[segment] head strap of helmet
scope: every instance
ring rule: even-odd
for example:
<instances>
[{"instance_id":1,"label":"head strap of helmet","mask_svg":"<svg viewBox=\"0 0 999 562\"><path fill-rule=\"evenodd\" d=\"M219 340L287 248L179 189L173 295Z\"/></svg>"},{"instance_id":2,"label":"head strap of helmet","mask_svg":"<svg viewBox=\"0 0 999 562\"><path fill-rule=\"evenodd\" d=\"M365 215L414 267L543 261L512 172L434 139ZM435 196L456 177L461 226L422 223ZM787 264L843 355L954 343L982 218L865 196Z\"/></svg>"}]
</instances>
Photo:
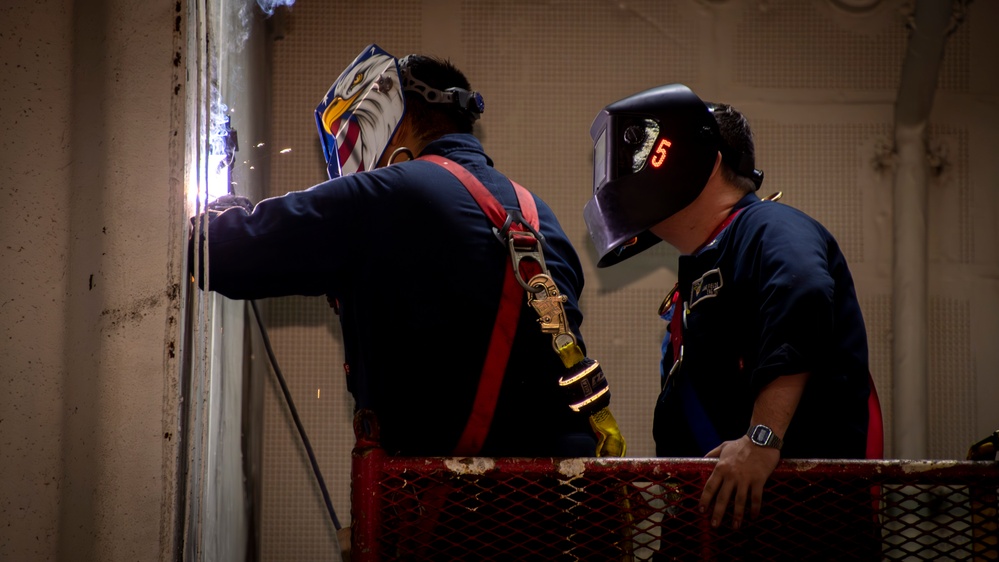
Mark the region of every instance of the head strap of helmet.
<instances>
[{"instance_id":1,"label":"head strap of helmet","mask_svg":"<svg viewBox=\"0 0 999 562\"><path fill-rule=\"evenodd\" d=\"M764 175L762 171L755 168L755 162L753 157L743 152L737 150L731 147L723 140L720 140L720 150L724 162L733 169L736 174L751 179L757 189L759 189L762 183Z\"/></svg>"},{"instance_id":2,"label":"head strap of helmet","mask_svg":"<svg viewBox=\"0 0 999 562\"><path fill-rule=\"evenodd\" d=\"M409 55L399 61L399 67L403 90L418 93L429 103L442 103L454 105L469 115L474 121L479 118L484 109L483 97L477 92L455 87L439 90L414 77L409 67Z\"/></svg>"}]
</instances>

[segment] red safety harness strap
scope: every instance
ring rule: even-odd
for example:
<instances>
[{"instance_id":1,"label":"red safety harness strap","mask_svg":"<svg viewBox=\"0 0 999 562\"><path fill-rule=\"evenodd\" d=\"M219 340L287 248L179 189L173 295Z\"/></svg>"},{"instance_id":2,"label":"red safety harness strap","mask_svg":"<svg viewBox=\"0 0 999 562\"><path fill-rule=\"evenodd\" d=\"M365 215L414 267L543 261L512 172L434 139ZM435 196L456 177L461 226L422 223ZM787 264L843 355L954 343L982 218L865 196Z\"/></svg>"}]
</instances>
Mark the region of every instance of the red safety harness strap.
<instances>
[{"instance_id":1,"label":"red safety harness strap","mask_svg":"<svg viewBox=\"0 0 999 562\"><path fill-rule=\"evenodd\" d=\"M878 393L871 373L869 371L869 384L870 392L868 400L868 411L869 415L867 436L866 459L882 459L884 454L884 440L883 417Z\"/></svg>"},{"instance_id":2,"label":"red safety harness strap","mask_svg":"<svg viewBox=\"0 0 999 562\"><path fill-rule=\"evenodd\" d=\"M525 290L518 284L511 259L505 271L502 295L470 416L457 445L454 450L454 455L469 456L478 454L488 435L516 331ZM424 155L419 158L439 165L453 174L466 188L496 228L502 228L508 217L507 211L479 180L459 164L447 158L435 155ZM532 195L524 188L511 180L517 196L522 216L536 232L540 228L536 205ZM521 224L510 224L510 236L517 236L517 232L528 232ZM534 262L522 261L521 268L530 267ZM534 274L523 276L529 279Z\"/></svg>"},{"instance_id":3,"label":"red safety harness strap","mask_svg":"<svg viewBox=\"0 0 999 562\"><path fill-rule=\"evenodd\" d=\"M503 225L507 217L507 211L479 180L459 164L445 157L434 155L423 155L417 159L433 162L440 165L457 177L470 193L482 209L498 229ZM529 192L517 183L510 180L515 189L521 211L526 221L536 230L539 222L535 201ZM524 230L518 226L518 230Z\"/></svg>"}]
</instances>

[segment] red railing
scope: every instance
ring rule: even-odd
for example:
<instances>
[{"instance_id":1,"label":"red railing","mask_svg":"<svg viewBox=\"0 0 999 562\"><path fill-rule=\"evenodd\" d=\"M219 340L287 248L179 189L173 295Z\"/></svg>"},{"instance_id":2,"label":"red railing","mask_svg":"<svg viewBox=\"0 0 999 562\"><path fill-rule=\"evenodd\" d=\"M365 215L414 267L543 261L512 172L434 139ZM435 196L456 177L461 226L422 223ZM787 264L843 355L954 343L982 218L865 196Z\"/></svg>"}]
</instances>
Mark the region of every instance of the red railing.
<instances>
[{"instance_id":1,"label":"red railing","mask_svg":"<svg viewBox=\"0 0 999 562\"><path fill-rule=\"evenodd\" d=\"M727 523L714 529L696 508L701 489L716 461L708 459L633 458L594 459L389 457L373 441L360 438L353 454L351 562L395 560L797 560L999 560L997 505L999 464L992 461L782 461L768 482L761 516L733 531Z\"/></svg>"}]
</instances>

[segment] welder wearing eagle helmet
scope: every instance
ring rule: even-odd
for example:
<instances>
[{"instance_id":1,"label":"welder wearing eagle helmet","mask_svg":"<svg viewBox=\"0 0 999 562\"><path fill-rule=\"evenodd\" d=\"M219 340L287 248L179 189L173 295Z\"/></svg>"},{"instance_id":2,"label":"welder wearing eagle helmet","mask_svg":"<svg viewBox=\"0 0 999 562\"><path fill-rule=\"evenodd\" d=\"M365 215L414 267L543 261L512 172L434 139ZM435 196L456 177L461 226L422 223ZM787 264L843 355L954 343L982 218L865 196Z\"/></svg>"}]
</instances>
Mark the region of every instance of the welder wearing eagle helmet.
<instances>
[{"instance_id":1,"label":"welder wearing eagle helmet","mask_svg":"<svg viewBox=\"0 0 999 562\"><path fill-rule=\"evenodd\" d=\"M404 91L420 93L428 102L453 104L473 120L478 119L484 108L481 94L460 88L435 89L414 77L411 68L418 65L421 57L413 55L398 59L373 44L365 48L339 76L316 109L315 114L329 179L390 164L403 159L411 159L415 156L405 148L393 145L392 140L406 111Z\"/></svg>"},{"instance_id":2,"label":"welder wearing eagle helmet","mask_svg":"<svg viewBox=\"0 0 999 562\"><path fill-rule=\"evenodd\" d=\"M600 111L589 131L594 142L594 195L584 208L584 218L598 254L598 267L610 266L638 254L662 240L648 230L692 203L704 188L712 172L719 151L724 161L738 174L749 177L758 188L764 176L754 168L753 158L730 148L722 140L710 105L705 103L688 88L680 84L670 84L646 90L611 104Z\"/></svg>"},{"instance_id":3,"label":"welder wearing eagle helmet","mask_svg":"<svg viewBox=\"0 0 999 562\"><path fill-rule=\"evenodd\" d=\"M610 388L597 361L585 357L578 298L584 281L579 257L549 204L497 170L472 130L484 107L482 96L473 90L463 73L446 60L412 53L398 60L374 44L368 45L338 77L314 112L330 180L315 189L344 207L352 205L350 256L363 265L365 282L342 283L326 293L343 324L349 386L359 413L376 412L385 448L395 452L473 454L586 456L624 456L626 445L609 410ZM403 354L390 358L372 355L377 345L355 345L346 341L377 340L386 321L369 311L396 298L413 305L413 334L406 345L435 350L419 354L422 360L446 362L432 378L404 377L389 385L410 361ZM471 288L464 301L472 312L455 330L454 313L423 298L441 288L436 269L447 260L461 265L460 282ZM436 419L440 431L429 437L406 419L423 394L450 403L422 419ZM393 295L373 304L358 294ZM435 335L447 333L452 345L438 346ZM333 207L318 213L332 224ZM541 290L528 281L543 276ZM439 241L447 241L448 251L440 254ZM470 369L480 369L479 377L469 376ZM356 249L363 240L368 251Z\"/></svg>"}]
</instances>

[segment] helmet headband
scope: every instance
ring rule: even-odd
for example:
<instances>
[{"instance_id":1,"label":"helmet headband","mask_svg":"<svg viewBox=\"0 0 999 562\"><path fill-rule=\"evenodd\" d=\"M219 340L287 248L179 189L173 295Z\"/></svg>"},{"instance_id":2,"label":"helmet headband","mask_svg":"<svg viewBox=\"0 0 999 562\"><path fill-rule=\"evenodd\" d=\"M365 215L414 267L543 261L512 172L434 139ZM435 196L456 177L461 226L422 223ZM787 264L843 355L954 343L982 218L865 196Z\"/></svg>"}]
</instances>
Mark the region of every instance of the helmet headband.
<instances>
[{"instance_id":1,"label":"helmet headband","mask_svg":"<svg viewBox=\"0 0 999 562\"><path fill-rule=\"evenodd\" d=\"M455 87L439 90L412 76L409 66L410 57L408 55L399 61L400 74L404 91L419 93L428 103L441 103L454 105L468 114L473 121L478 119L484 110L484 101L482 96L477 92Z\"/></svg>"}]
</instances>

